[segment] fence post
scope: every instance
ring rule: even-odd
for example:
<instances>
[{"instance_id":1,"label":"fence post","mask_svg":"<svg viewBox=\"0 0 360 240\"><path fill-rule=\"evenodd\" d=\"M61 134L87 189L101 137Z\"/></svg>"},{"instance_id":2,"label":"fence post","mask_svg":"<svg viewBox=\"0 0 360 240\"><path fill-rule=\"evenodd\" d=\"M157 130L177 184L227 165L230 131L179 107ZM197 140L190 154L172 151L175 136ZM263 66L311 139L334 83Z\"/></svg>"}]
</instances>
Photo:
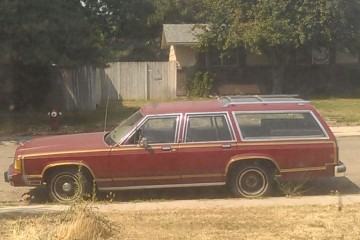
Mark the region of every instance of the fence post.
<instances>
[{"instance_id":1,"label":"fence post","mask_svg":"<svg viewBox=\"0 0 360 240\"><path fill-rule=\"evenodd\" d=\"M151 70L150 66L146 61L145 65L146 75L145 73L146 78L145 85L145 98L146 100L150 100L151 98L151 93L150 95L151 91L150 76L152 70Z\"/></svg>"},{"instance_id":2,"label":"fence post","mask_svg":"<svg viewBox=\"0 0 360 240\"><path fill-rule=\"evenodd\" d=\"M145 99L148 100L148 77L149 79L148 74L148 65L149 64L145 63L145 85L144 83L145 89Z\"/></svg>"}]
</instances>

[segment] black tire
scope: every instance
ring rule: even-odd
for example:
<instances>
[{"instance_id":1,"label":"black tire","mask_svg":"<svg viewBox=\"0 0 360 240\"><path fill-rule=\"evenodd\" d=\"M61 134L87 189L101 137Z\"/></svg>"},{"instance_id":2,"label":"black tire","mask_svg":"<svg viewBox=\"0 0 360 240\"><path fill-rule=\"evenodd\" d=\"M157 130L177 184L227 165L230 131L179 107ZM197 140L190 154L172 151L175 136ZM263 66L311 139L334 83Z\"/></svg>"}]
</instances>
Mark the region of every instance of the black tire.
<instances>
[{"instance_id":1,"label":"black tire","mask_svg":"<svg viewBox=\"0 0 360 240\"><path fill-rule=\"evenodd\" d=\"M74 169L60 169L62 170L57 170L53 172L50 176L49 180L47 183L48 191L50 200L55 202L66 203L71 203L81 199L89 193L88 189L89 189L87 180L83 173Z\"/></svg>"},{"instance_id":2,"label":"black tire","mask_svg":"<svg viewBox=\"0 0 360 240\"><path fill-rule=\"evenodd\" d=\"M234 196L239 197L253 198L265 196L271 192L273 184L274 178L263 166L251 165L245 166L240 166L234 169L231 174L229 181L230 189Z\"/></svg>"}]
</instances>

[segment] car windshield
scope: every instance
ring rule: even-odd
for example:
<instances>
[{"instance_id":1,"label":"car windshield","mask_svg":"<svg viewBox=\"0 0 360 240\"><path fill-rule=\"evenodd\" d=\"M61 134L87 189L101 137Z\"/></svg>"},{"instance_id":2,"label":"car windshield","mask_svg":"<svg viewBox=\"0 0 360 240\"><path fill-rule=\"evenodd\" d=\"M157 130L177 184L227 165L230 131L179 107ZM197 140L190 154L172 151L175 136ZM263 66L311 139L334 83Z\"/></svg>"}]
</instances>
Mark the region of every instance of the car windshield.
<instances>
[{"instance_id":1,"label":"car windshield","mask_svg":"<svg viewBox=\"0 0 360 240\"><path fill-rule=\"evenodd\" d=\"M109 145L113 145L117 143L143 118L142 112L138 111L136 112L128 118L120 123L117 127L107 134L105 138L105 142Z\"/></svg>"}]
</instances>

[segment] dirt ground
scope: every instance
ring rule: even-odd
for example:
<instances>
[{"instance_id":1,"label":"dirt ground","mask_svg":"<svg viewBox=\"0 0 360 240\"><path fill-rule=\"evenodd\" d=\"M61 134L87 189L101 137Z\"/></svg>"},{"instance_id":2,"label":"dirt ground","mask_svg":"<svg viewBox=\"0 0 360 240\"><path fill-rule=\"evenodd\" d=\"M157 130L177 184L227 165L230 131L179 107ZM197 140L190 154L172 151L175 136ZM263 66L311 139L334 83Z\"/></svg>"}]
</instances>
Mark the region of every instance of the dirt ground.
<instances>
[{"instance_id":1,"label":"dirt ground","mask_svg":"<svg viewBox=\"0 0 360 240\"><path fill-rule=\"evenodd\" d=\"M22 197L22 193L23 194L27 192L33 188L15 188L9 185L9 183L5 183L3 173L7 170L9 165L13 162L14 156L15 151L17 146L17 141L15 140L2 140L4 141L0 141L0 170L1 174L0 181L0 203L9 202L17 202L21 201Z\"/></svg>"}]
</instances>

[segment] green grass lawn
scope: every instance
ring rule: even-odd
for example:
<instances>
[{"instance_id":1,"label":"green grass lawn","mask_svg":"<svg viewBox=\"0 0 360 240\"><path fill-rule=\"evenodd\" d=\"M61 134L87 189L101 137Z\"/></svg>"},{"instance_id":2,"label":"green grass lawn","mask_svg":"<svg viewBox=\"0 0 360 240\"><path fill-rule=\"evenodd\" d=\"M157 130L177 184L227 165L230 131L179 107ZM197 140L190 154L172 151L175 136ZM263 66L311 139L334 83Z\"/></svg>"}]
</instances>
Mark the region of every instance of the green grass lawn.
<instances>
[{"instance_id":1,"label":"green grass lawn","mask_svg":"<svg viewBox=\"0 0 360 240\"><path fill-rule=\"evenodd\" d=\"M50 128L50 119L46 112L22 112L2 113L0 116L0 136L33 135L61 134L68 133L99 131L109 130L136 111L142 105L146 103L145 101L111 101L108 106L106 126L105 128L106 103L93 111L74 111L64 112L62 117L59 131L52 131ZM360 98L328 98L326 99L312 98L311 101L330 126L349 126L360 125Z\"/></svg>"},{"instance_id":2,"label":"green grass lawn","mask_svg":"<svg viewBox=\"0 0 360 240\"><path fill-rule=\"evenodd\" d=\"M51 130L50 123L50 118L47 112L13 112L0 115L0 136L21 135L38 135L59 134L83 132L102 131L111 129L118 125L123 120L139 109L139 106L143 105L146 102L136 101L121 102L119 101L111 101L108 106L108 110L106 113L106 105L102 105L94 111L73 111L63 112L63 114L60 118L60 127L58 131ZM106 125L105 122L105 117L106 119Z\"/></svg>"},{"instance_id":3,"label":"green grass lawn","mask_svg":"<svg viewBox=\"0 0 360 240\"><path fill-rule=\"evenodd\" d=\"M311 100L313 104L328 123L331 126L360 126L360 98L329 98L327 99L315 99Z\"/></svg>"}]
</instances>

